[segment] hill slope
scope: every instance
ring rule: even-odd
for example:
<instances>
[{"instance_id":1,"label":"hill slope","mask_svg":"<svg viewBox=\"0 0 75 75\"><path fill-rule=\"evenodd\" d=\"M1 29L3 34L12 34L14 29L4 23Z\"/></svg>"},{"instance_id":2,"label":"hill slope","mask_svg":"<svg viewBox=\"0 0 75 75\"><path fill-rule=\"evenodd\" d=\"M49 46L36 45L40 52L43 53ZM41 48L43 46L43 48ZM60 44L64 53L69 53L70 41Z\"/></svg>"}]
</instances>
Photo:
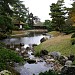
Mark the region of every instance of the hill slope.
<instances>
[{"instance_id":1,"label":"hill slope","mask_svg":"<svg viewBox=\"0 0 75 75\"><path fill-rule=\"evenodd\" d=\"M42 43L34 48L35 52L35 54L39 54L41 50L45 49L46 50L50 52L51 52L55 51L62 52L60 53L64 55L75 54L75 45L72 45L71 42L71 34L69 35L60 35L56 37L50 39Z\"/></svg>"}]
</instances>

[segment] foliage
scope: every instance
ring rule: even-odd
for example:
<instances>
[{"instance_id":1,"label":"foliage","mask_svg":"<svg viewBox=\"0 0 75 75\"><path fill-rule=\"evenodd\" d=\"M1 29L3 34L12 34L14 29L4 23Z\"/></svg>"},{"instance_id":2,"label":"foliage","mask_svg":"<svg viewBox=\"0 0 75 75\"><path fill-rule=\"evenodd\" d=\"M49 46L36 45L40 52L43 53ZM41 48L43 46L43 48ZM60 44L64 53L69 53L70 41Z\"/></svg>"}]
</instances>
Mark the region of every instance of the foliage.
<instances>
[{"instance_id":1,"label":"foliage","mask_svg":"<svg viewBox=\"0 0 75 75\"><path fill-rule=\"evenodd\" d=\"M25 26L24 24L24 29L26 30L31 29L27 23Z\"/></svg>"},{"instance_id":2,"label":"foliage","mask_svg":"<svg viewBox=\"0 0 75 75\"><path fill-rule=\"evenodd\" d=\"M75 38L75 33L73 34L72 34L71 38Z\"/></svg>"},{"instance_id":3,"label":"foliage","mask_svg":"<svg viewBox=\"0 0 75 75\"><path fill-rule=\"evenodd\" d=\"M19 30L19 27L18 26L14 26L13 29L14 30Z\"/></svg>"},{"instance_id":4,"label":"foliage","mask_svg":"<svg viewBox=\"0 0 75 75\"><path fill-rule=\"evenodd\" d=\"M75 65L75 59L72 63L72 65Z\"/></svg>"},{"instance_id":5,"label":"foliage","mask_svg":"<svg viewBox=\"0 0 75 75\"><path fill-rule=\"evenodd\" d=\"M3 32L3 28L5 32L8 32L13 29L13 19L16 20L24 22L26 22L27 15L28 11L26 7L22 4L22 1L18 0L11 0L13 1L9 0L1 0L0 3L0 28Z\"/></svg>"},{"instance_id":6,"label":"foliage","mask_svg":"<svg viewBox=\"0 0 75 75\"><path fill-rule=\"evenodd\" d=\"M20 22L21 21L25 23L28 15L28 9L24 6L26 5L22 4L22 1L18 1L15 5L14 3L12 10L13 10L13 20L16 20Z\"/></svg>"},{"instance_id":7,"label":"foliage","mask_svg":"<svg viewBox=\"0 0 75 75\"><path fill-rule=\"evenodd\" d=\"M0 71L6 69L9 64L10 66L10 62L15 62L20 63L18 62L23 62L23 58L21 57L15 52L11 50L4 48L0 47Z\"/></svg>"},{"instance_id":8,"label":"foliage","mask_svg":"<svg viewBox=\"0 0 75 75\"><path fill-rule=\"evenodd\" d=\"M0 33L0 40L7 38L7 35L1 32Z\"/></svg>"},{"instance_id":9,"label":"foliage","mask_svg":"<svg viewBox=\"0 0 75 75\"><path fill-rule=\"evenodd\" d=\"M13 25L12 27L12 22L11 17L13 13L13 10L12 12L11 8L13 5L14 4L19 0L8 1L10 0L1 0L0 3L0 27L3 32L3 28L5 32L6 32L12 29ZM11 6L11 7L10 8L10 6Z\"/></svg>"},{"instance_id":10,"label":"foliage","mask_svg":"<svg viewBox=\"0 0 75 75\"><path fill-rule=\"evenodd\" d=\"M75 2L74 2L70 5L72 5L72 8L69 8L69 16L72 22L74 23L75 21Z\"/></svg>"},{"instance_id":11,"label":"foliage","mask_svg":"<svg viewBox=\"0 0 75 75\"><path fill-rule=\"evenodd\" d=\"M52 24L50 20L45 20L44 24L42 25L45 25L48 31L52 31L53 29L52 28Z\"/></svg>"},{"instance_id":12,"label":"foliage","mask_svg":"<svg viewBox=\"0 0 75 75\"><path fill-rule=\"evenodd\" d=\"M43 73L42 72L38 75L59 75L59 74L53 71L49 70L47 73L47 71Z\"/></svg>"},{"instance_id":13,"label":"foliage","mask_svg":"<svg viewBox=\"0 0 75 75\"><path fill-rule=\"evenodd\" d=\"M2 31L5 30L3 31L8 32L10 30L12 30L13 26L12 21L10 17L4 15L0 15L0 27Z\"/></svg>"},{"instance_id":14,"label":"foliage","mask_svg":"<svg viewBox=\"0 0 75 75\"><path fill-rule=\"evenodd\" d=\"M73 26L71 26L67 25L69 26L66 25L63 30L64 33L69 34L75 32L75 27Z\"/></svg>"},{"instance_id":15,"label":"foliage","mask_svg":"<svg viewBox=\"0 0 75 75\"><path fill-rule=\"evenodd\" d=\"M48 14L51 16L52 20L52 27L54 30L63 31L63 30L65 23L65 16L66 12L65 14L65 8L63 6L63 2L65 1L61 0L58 0L57 3L52 3L52 6L51 4L50 9L51 13Z\"/></svg>"},{"instance_id":16,"label":"foliage","mask_svg":"<svg viewBox=\"0 0 75 75\"><path fill-rule=\"evenodd\" d=\"M32 14L31 12L28 16L28 24L31 29L33 28L34 20L33 12Z\"/></svg>"},{"instance_id":17,"label":"foliage","mask_svg":"<svg viewBox=\"0 0 75 75\"><path fill-rule=\"evenodd\" d=\"M75 38L73 38L71 39L72 45L75 45Z\"/></svg>"}]
</instances>

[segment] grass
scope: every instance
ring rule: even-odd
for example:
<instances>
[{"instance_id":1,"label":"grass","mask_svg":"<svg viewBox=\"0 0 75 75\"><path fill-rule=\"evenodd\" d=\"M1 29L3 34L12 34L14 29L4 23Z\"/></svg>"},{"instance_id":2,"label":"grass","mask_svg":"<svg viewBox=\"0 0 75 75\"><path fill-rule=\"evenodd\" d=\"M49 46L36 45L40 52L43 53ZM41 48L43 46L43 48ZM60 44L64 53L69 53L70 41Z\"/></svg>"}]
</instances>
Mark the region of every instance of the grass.
<instances>
[{"instance_id":1,"label":"grass","mask_svg":"<svg viewBox=\"0 0 75 75\"><path fill-rule=\"evenodd\" d=\"M72 45L71 42L71 34L69 35L60 35L56 37L50 39L42 43L34 48L35 52L36 55L40 53L40 51L44 49L50 52L57 51L57 52L61 52L62 55L66 55L66 56L70 54L75 54L75 45Z\"/></svg>"},{"instance_id":2,"label":"grass","mask_svg":"<svg viewBox=\"0 0 75 75\"><path fill-rule=\"evenodd\" d=\"M48 34L50 34L54 36L54 37L60 35L61 33L57 31L51 31L53 32L48 32Z\"/></svg>"}]
</instances>

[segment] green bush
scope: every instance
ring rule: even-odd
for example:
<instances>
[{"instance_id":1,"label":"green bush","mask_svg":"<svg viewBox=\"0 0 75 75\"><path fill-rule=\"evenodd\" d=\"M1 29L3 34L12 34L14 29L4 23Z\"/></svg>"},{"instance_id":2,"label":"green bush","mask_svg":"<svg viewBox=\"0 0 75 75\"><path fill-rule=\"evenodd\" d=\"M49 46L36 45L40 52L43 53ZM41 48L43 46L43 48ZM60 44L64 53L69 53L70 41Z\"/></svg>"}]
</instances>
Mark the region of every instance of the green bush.
<instances>
[{"instance_id":1,"label":"green bush","mask_svg":"<svg viewBox=\"0 0 75 75\"><path fill-rule=\"evenodd\" d=\"M75 38L75 33L73 34L72 34L71 38Z\"/></svg>"},{"instance_id":2,"label":"green bush","mask_svg":"<svg viewBox=\"0 0 75 75\"><path fill-rule=\"evenodd\" d=\"M74 45L75 43L75 38L72 38L71 41L72 45Z\"/></svg>"},{"instance_id":3,"label":"green bush","mask_svg":"<svg viewBox=\"0 0 75 75\"><path fill-rule=\"evenodd\" d=\"M8 36L7 35L1 32L0 33L0 40L4 39Z\"/></svg>"},{"instance_id":4,"label":"green bush","mask_svg":"<svg viewBox=\"0 0 75 75\"><path fill-rule=\"evenodd\" d=\"M12 62L14 62L18 63L23 62L23 58L21 57L15 52L9 49L4 48L0 47L0 71L6 69L9 64L10 66L10 62L14 63Z\"/></svg>"},{"instance_id":5,"label":"green bush","mask_svg":"<svg viewBox=\"0 0 75 75\"><path fill-rule=\"evenodd\" d=\"M24 25L24 28L25 30L32 29L28 26L30 25Z\"/></svg>"},{"instance_id":6,"label":"green bush","mask_svg":"<svg viewBox=\"0 0 75 75\"><path fill-rule=\"evenodd\" d=\"M19 30L19 27L18 26L14 26L13 29L14 30Z\"/></svg>"},{"instance_id":7,"label":"green bush","mask_svg":"<svg viewBox=\"0 0 75 75\"><path fill-rule=\"evenodd\" d=\"M75 32L75 27L71 26L66 26L65 28L64 26L63 32L67 34L69 34Z\"/></svg>"}]
</instances>

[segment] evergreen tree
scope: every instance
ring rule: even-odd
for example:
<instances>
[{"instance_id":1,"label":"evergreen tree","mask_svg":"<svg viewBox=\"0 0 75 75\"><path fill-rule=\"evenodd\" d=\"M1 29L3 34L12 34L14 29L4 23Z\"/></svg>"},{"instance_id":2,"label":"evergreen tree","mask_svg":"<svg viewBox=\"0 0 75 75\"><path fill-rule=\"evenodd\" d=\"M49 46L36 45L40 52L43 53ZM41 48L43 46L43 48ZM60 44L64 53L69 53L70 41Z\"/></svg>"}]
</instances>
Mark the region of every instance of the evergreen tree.
<instances>
[{"instance_id":1,"label":"evergreen tree","mask_svg":"<svg viewBox=\"0 0 75 75\"><path fill-rule=\"evenodd\" d=\"M28 24L31 29L33 28L34 23L34 19L35 19L33 15L33 13L30 13L28 16Z\"/></svg>"},{"instance_id":2,"label":"evergreen tree","mask_svg":"<svg viewBox=\"0 0 75 75\"><path fill-rule=\"evenodd\" d=\"M63 30L65 23L65 16L66 12L64 12L65 10L63 6L64 0L58 0L57 3L52 3L52 6L51 4L50 9L51 13L48 15L51 15L52 21L52 27L54 30L63 31Z\"/></svg>"},{"instance_id":3,"label":"evergreen tree","mask_svg":"<svg viewBox=\"0 0 75 75\"><path fill-rule=\"evenodd\" d=\"M14 4L15 4L20 0L0 0L0 31L4 32L3 31L5 32L9 31L13 28L12 19L11 18L13 14L13 12L11 8L12 8Z\"/></svg>"},{"instance_id":4,"label":"evergreen tree","mask_svg":"<svg viewBox=\"0 0 75 75\"><path fill-rule=\"evenodd\" d=\"M17 4L14 4L13 9L13 19L14 19L20 22L21 21L25 23L28 15L28 10L25 6L25 5L22 4L22 1L18 1L20 2L17 2Z\"/></svg>"}]
</instances>

